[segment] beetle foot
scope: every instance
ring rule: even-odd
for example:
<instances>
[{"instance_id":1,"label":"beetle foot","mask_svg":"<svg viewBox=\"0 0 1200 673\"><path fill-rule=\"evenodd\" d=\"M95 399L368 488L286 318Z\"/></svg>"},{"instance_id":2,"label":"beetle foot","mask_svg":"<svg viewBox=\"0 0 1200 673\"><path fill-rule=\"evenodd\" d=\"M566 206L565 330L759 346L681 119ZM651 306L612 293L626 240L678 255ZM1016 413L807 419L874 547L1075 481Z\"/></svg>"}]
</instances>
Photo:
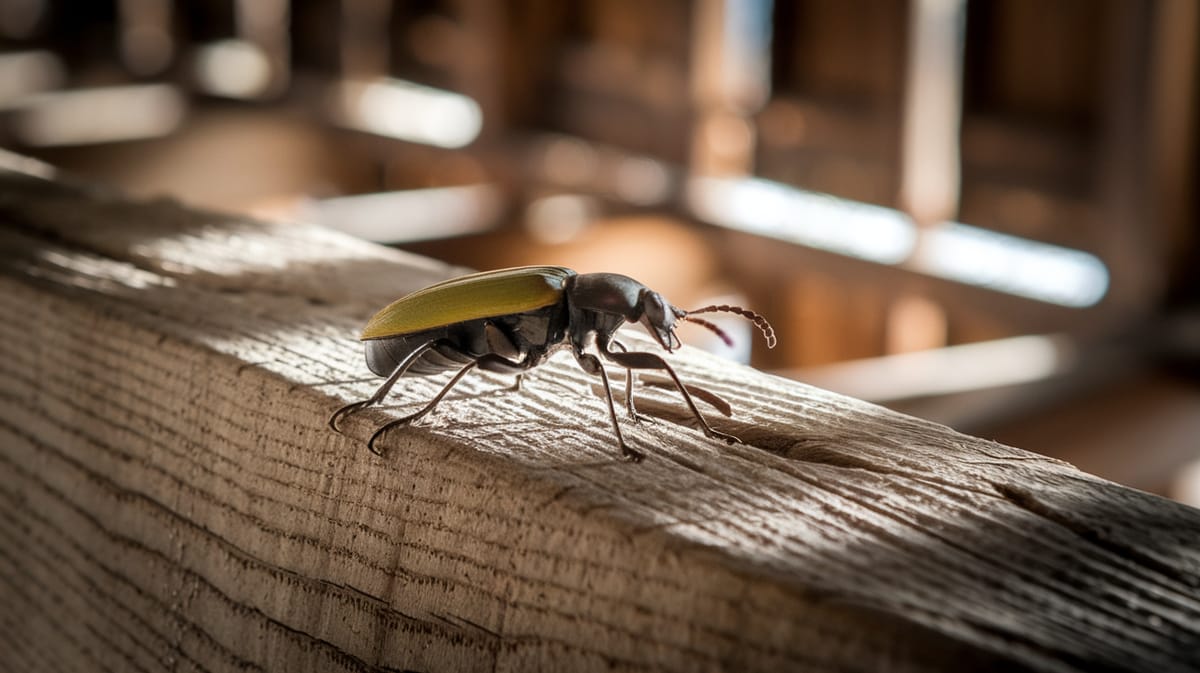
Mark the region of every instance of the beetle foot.
<instances>
[{"instance_id":1,"label":"beetle foot","mask_svg":"<svg viewBox=\"0 0 1200 673\"><path fill-rule=\"evenodd\" d=\"M725 441L729 445L739 444L743 443L741 439L732 435L709 429L705 433L708 437Z\"/></svg>"},{"instance_id":2,"label":"beetle foot","mask_svg":"<svg viewBox=\"0 0 1200 673\"><path fill-rule=\"evenodd\" d=\"M384 457L386 452L374 446L374 440L368 442L368 449L374 454L379 457Z\"/></svg>"},{"instance_id":3,"label":"beetle foot","mask_svg":"<svg viewBox=\"0 0 1200 673\"><path fill-rule=\"evenodd\" d=\"M625 404L626 412L630 419L634 424L639 425L643 422L653 425L657 422L656 419L638 412L636 406L634 405L632 396L630 393L626 398Z\"/></svg>"},{"instance_id":4,"label":"beetle foot","mask_svg":"<svg viewBox=\"0 0 1200 673\"><path fill-rule=\"evenodd\" d=\"M621 447L622 457L626 460L633 463L640 463L645 457L643 453L630 448L622 443Z\"/></svg>"},{"instance_id":5,"label":"beetle foot","mask_svg":"<svg viewBox=\"0 0 1200 673\"><path fill-rule=\"evenodd\" d=\"M657 420L650 416L641 414L635 411L629 412L629 417L633 423L639 425L643 422L650 425L656 424Z\"/></svg>"},{"instance_id":6,"label":"beetle foot","mask_svg":"<svg viewBox=\"0 0 1200 673\"><path fill-rule=\"evenodd\" d=\"M523 372L517 374L513 383L508 387L505 390L509 392L520 392L523 388L525 373Z\"/></svg>"},{"instance_id":7,"label":"beetle foot","mask_svg":"<svg viewBox=\"0 0 1200 673\"><path fill-rule=\"evenodd\" d=\"M328 422L329 427L336 432L340 433L342 432L337 425L338 421L342 418L357 412L363 408L371 404L372 400L368 399L343 406L332 414Z\"/></svg>"},{"instance_id":8,"label":"beetle foot","mask_svg":"<svg viewBox=\"0 0 1200 673\"><path fill-rule=\"evenodd\" d=\"M381 457L385 455L384 451L376 446L377 441L386 433L393 428L409 426L413 422L424 416L427 410L388 422L378 428L372 435L368 442L368 449L373 453Z\"/></svg>"},{"instance_id":9,"label":"beetle foot","mask_svg":"<svg viewBox=\"0 0 1200 673\"><path fill-rule=\"evenodd\" d=\"M372 435L368 441L367 446L370 451L376 455L382 457L386 454L384 451L376 446L376 442L389 430L393 427L401 423L391 422L385 424L377 429Z\"/></svg>"}]
</instances>

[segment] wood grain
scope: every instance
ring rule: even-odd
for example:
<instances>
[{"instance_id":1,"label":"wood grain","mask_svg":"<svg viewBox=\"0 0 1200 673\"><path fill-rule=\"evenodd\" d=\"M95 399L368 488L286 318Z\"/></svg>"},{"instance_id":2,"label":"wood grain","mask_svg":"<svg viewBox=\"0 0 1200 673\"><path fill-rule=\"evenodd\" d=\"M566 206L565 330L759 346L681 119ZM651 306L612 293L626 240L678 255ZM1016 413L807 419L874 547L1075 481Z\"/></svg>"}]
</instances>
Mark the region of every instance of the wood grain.
<instances>
[{"instance_id":1,"label":"wood grain","mask_svg":"<svg viewBox=\"0 0 1200 673\"><path fill-rule=\"evenodd\" d=\"M627 429L630 444L649 455L643 464L621 462L592 381L564 354L536 371L516 393L503 376L473 375L425 423L386 435L384 459L366 452L365 440L376 425L431 397L443 380L406 380L385 408L348 419L344 437L324 427L330 412L373 391L355 335L372 312L403 293L462 271L303 225L260 223L161 202L134 203L102 190L5 174L0 181L0 561L0 664L8 670L505 670L1077 670L1182 671L1200 668L1200 512L1084 474L1065 464L685 350L672 359L684 377L734 402L734 417L713 422L747 442L727 447L689 428L677 400L662 390L639 391L640 408L660 420Z\"/></svg>"}]
</instances>

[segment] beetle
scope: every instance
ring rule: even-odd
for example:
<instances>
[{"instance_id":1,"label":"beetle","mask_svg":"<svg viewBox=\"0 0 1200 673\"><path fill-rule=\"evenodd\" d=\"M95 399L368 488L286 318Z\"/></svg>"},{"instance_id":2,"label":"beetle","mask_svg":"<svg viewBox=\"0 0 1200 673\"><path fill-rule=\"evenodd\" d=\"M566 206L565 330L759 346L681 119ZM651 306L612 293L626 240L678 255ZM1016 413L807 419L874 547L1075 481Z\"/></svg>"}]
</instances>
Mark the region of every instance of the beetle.
<instances>
[{"instance_id":1,"label":"beetle","mask_svg":"<svg viewBox=\"0 0 1200 673\"><path fill-rule=\"evenodd\" d=\"M552 353L569 347L582 370L601 378L613 427L622 456L637 463L644 456L627 445L619 427L609 377L599 357L626 369L626 408L635 421L641 420L633 405L632 388L633 370L660 370L667 373L705 435L733 443L741 440L713 429L699 412L692 394L721 403L720 398L684 384L666 360L656 353L630 351L613 336L624 323L640 323L667 353L681 346L675 334L676 321L689 321L711 330L728 343L733 343L719 327L695 315L716 312L731 312L753 321L772 348L776 343L774 331L764 316L738 306L717 305L686 311L674 307L656 292L628 276L612 273L579 273L562 266L527 266L477 273L437 283L396 300L378 312L362 330L367 366L374 374L387 378L370 398L341 407L329 419L329 427L340 433L337 421L383 400L398 380L406 374L429 375L451 370L458 370L444 387L418 411L378 427L368 442L368 448L379 455L375 442L389 429L414 422L432 411L453 387L473 369L516 374L519 389L523 373L539 365ZM596 354L584 351L592 344Z\"/></svg>"}]
</instances>

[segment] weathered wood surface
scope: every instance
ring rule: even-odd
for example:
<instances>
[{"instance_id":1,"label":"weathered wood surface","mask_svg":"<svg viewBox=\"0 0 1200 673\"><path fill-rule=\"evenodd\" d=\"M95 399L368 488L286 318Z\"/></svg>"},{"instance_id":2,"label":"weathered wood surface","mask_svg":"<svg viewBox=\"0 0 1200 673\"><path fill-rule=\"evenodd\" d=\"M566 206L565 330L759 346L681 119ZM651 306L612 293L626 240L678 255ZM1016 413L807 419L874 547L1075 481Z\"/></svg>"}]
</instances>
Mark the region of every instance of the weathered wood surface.
<instances>
[{"instance_id":1,"label":"weathered wood surface","mask_svg":"<svg viewBox=\"0 0 1200 673\"><path fill-rule=\"evenodd\" d=\"M363 442L376 423L430 397L441 381L414 380L398 387L395 404L349 421L347 438L324 427L332 410L373 390L354 335L366 317L387 300L457 271L304 225L268 225L6 174L0 182L0 663L7 670L908 670L1179 671L1200 669L1200 512L1082 474L1070 466L688 351L674 358L682 374L735 402L736 417L715 422L748 442L726 447L682 426L674 398L651 391L642 407L663 420L627 430L632 445L649 453L643 464L621 462L592 383L566 355L537 371L521 392L499 392L510 380L476 375L425 424L387 435L385 459L367 453Z\"/></svg>"}]
</instances>

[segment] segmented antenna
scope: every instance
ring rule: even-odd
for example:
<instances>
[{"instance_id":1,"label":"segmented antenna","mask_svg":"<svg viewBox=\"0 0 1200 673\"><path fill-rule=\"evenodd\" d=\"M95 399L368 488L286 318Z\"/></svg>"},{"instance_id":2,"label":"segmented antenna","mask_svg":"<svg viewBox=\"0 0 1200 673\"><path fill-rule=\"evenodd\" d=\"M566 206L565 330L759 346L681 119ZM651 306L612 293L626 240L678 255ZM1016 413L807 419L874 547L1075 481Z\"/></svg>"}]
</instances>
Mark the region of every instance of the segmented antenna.
<instances>
[{"instance_id":1,"label":"segmented antenna","mask_svg":"<svg viewBox=\"0 0 1200 673\"><path fill-rule=\"evenodd\" d=\"M734 343L731 337L716 325L709 321L698 318L693 318L685 314L682 318L682 320L697 324L713 332L729 347L733 347Z\"/></svg>"},{"instance_id":2,"label":"segmented antenna","mask_svg":"<svg viewBox=\"0 0 1200 673\"><path fill-rule=\"evenodd\" d=\"M700 324L717 333L727 344L732 345L730 339L714 325L701 319L692 318L691 316L698 313L727 312L739 315L751 321L761 332L766 340L768 348L774 348L777 342L774 330L765 317L753 311L741 307L729 305L713 305L686 312L682 319Z\"/></svg>"}]
</instances>

